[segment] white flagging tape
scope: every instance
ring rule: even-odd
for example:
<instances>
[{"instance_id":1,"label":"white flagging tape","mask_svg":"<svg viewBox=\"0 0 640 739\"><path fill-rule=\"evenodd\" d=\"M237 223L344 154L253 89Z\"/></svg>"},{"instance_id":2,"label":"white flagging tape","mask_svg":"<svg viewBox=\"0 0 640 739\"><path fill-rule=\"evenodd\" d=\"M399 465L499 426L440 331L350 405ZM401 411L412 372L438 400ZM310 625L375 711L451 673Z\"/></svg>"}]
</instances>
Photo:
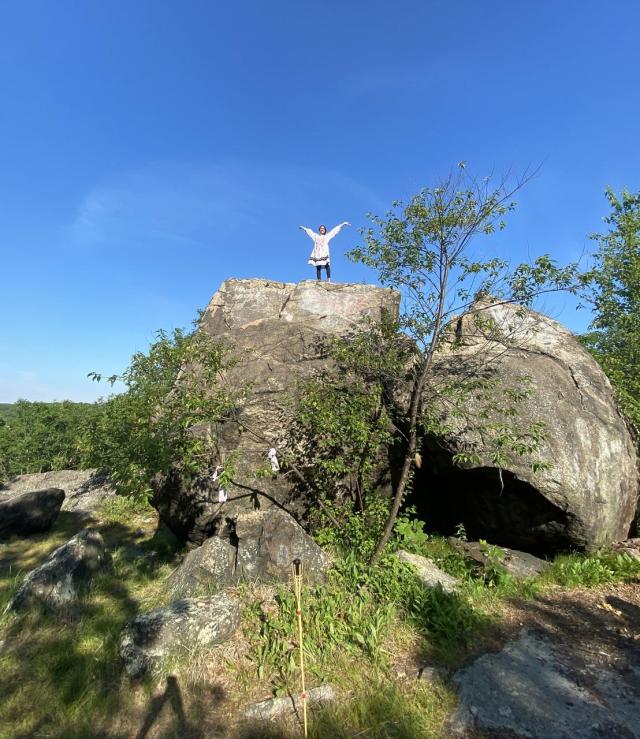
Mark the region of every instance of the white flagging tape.
<instances>
[{"instance_id":1,"label":"white flagging tape","mask_svg":"<svg viewBox=\"0 0 640 739\"><path fill-rule=\"evenodd\" d=\"M267 455L271 463L271 468L273 472L279 472L280 468L279 462L277 458L277 452L275 448L271 448Z\"/></svg>"}]
</instances>

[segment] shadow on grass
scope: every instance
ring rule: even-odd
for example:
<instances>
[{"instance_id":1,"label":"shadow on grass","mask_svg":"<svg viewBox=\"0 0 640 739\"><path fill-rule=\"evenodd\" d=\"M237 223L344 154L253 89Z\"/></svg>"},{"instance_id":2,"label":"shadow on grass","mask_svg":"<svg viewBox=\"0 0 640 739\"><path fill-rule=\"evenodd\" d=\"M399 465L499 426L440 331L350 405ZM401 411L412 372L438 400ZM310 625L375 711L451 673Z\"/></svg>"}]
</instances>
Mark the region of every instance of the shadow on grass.
<instances>
[{"instance_id":1,"label":"shadow on grass","mask_svg":"<svg viewBox=\"0 0 640 739\"><path fill-rule=\"evenodd\" d=\"M139 531L122 523L112 522L104 525L89 526L101 532L113 553L112 563L95 575L89 588L69 607L58 612L31 611L20 617L4 617L0 629L0 723L6 737L64 736L69 739L108 737L146 737L152 729L173 737L199 737L204 735L187 718L191 705L186 710L176 677L169 678L162 695L150 698L146 711L141 701L151 688L150 683L134 686L123 675L118 649L122 627L139 613L153 607L166 598L161 582L175 560L177 542L160 526L149 539L141 541ZM50 534L10 542L0 564L0 583L8 586L2 600L6 601L16 582L15 574L18 569L24 573L41 563L53 550L87 525L86 518L70 513L61 515Z\"/></svg>"},{"instance_id":2,"label":"shadow on grass","mask_svg":"<svg viewBox=\"0 0 640 739\"><path fill-rule=\"evenodd\" d=\"M206 731L190 722L185 711L184 704L177 678L171 675L167 677L164 691L152 699L141 728L134 739L146 739L154 725L158 722L162 711L167 705L175 718L174 726L170 730L171 734L184 739L202 739L206 736L211 736L211 731L220 732L225 729L221 724L214 726L208 725ZM225 697L224 691L220 686L215 686L210 692L207 704L209 710L214 709L216 704L222 702ZM201 713L204 706L200 706L200 710L195 713Z\"/></svg>"},{"instance_id":3,"label":"shadow on grass","mask_svg":"<svg viewBox=\"0 0 640 739\"><path fill-rule=\"evenodd\" d=\"M476 642L484 636L492 632L495 627L495 620L475 609L467 597L461 593L450 593L443 591L441 587L432 588L424 587L412 595L411 602L407 603L408 621L418 630L425 640L415 657L418 661L442 661L449 665L461 662L474 648Z\"/></svg>"},{"instance_id":4,"label":"shadow on grass","mask_svg":"<svg viewBox=\"0 0 640 739\"><path fill-rule=\"evenodd\" d=\"M43 561L54 549L63 544L74 535L89 525L86 516L75 512L61 511L49 531L24 536L14 535L6 539L0 540L0 580L5 578L9 569L13 574L23 571L31 570Z\"/></svg>"}]
</instances>

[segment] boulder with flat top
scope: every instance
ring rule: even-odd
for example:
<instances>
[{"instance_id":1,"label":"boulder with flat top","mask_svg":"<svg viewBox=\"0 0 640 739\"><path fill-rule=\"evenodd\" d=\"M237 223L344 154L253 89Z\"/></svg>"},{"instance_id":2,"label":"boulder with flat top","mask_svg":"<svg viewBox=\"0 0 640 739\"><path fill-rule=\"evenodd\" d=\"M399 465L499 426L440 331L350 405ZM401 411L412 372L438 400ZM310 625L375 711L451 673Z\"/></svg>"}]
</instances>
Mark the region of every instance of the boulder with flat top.
<instances>
[{"instance_id":1,"label":"boulder with flat top","mask_svg":"<svg viewBox=\"0 0 640 739\"><path fill-rule=\"evenodd\" d=\"M271 448L281 451L288 442L288 416L285 406L298 378L308 377L315 371L328 367L326 339L348 334L380 320L385 314L398 315L399 297L395 291L370 285L329 283L315 280L292 284L260 279L231 279L224 282L201 317L199 329L213 337L226 340L238 362L226 371L225 381L230 389L248 391L237 410L236 419L217 428L218 456L211 463L211 471L233 455L234 473L233 484L227 488L228 501L220 505L217 486L208 473L200 477L183 474L178 464L169 474L158 477L154 487L153 503L163 520L181 540L196 546L224 530L227 518L281 504L295 511L301 493L295 473L269 474L270 466L267 456Z\"/></svg>"}]
</instances>

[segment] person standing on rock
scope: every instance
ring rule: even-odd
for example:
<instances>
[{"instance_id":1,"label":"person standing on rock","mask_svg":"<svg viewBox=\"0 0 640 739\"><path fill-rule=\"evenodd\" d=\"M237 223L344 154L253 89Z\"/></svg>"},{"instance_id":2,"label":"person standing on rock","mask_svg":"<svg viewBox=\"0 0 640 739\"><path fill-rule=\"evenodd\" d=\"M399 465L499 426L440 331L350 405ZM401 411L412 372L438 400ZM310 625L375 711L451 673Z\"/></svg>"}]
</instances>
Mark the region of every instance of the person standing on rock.
<instances>
[{"instance_id":1,"label":"person standing on rock","mask_svg":"<svg viewBox=\"0 0 640 739\"><path fill-rule=\"evenodd\" d=\"M337 235L344 226L352 225L346 221L334 227L331 231L327 232L326 226L320 225L317 233L311 229L303 226L299 227L314 241L314 246L311 254L308 263L316 267L317 280L321 280L321 275L322 267L325 267L327 277L327 281L331 281L329 242L333 237Z\"/></svg>"}]
</instances>

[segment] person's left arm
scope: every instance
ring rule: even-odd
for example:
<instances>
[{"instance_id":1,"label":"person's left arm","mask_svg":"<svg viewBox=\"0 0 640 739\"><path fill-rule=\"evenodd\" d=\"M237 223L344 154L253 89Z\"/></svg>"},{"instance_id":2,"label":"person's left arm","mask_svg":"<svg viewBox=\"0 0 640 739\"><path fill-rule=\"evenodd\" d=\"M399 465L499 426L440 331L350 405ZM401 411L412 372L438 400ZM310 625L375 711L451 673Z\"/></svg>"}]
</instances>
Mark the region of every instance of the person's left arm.
<instances>
[{"instance_id":1,"label":"person's left arm","mask_svg":"<svg viewBox=\"0 0 640 739\"><path fill-rule=\"evenodd\" d=\"M350 223L345 221L341 223L336 226L330 231L328 232L327 237L329 239L333 238L336 234L337 235L344 226L348 226L352 225Z\"/></svg>"}]
</instances>

